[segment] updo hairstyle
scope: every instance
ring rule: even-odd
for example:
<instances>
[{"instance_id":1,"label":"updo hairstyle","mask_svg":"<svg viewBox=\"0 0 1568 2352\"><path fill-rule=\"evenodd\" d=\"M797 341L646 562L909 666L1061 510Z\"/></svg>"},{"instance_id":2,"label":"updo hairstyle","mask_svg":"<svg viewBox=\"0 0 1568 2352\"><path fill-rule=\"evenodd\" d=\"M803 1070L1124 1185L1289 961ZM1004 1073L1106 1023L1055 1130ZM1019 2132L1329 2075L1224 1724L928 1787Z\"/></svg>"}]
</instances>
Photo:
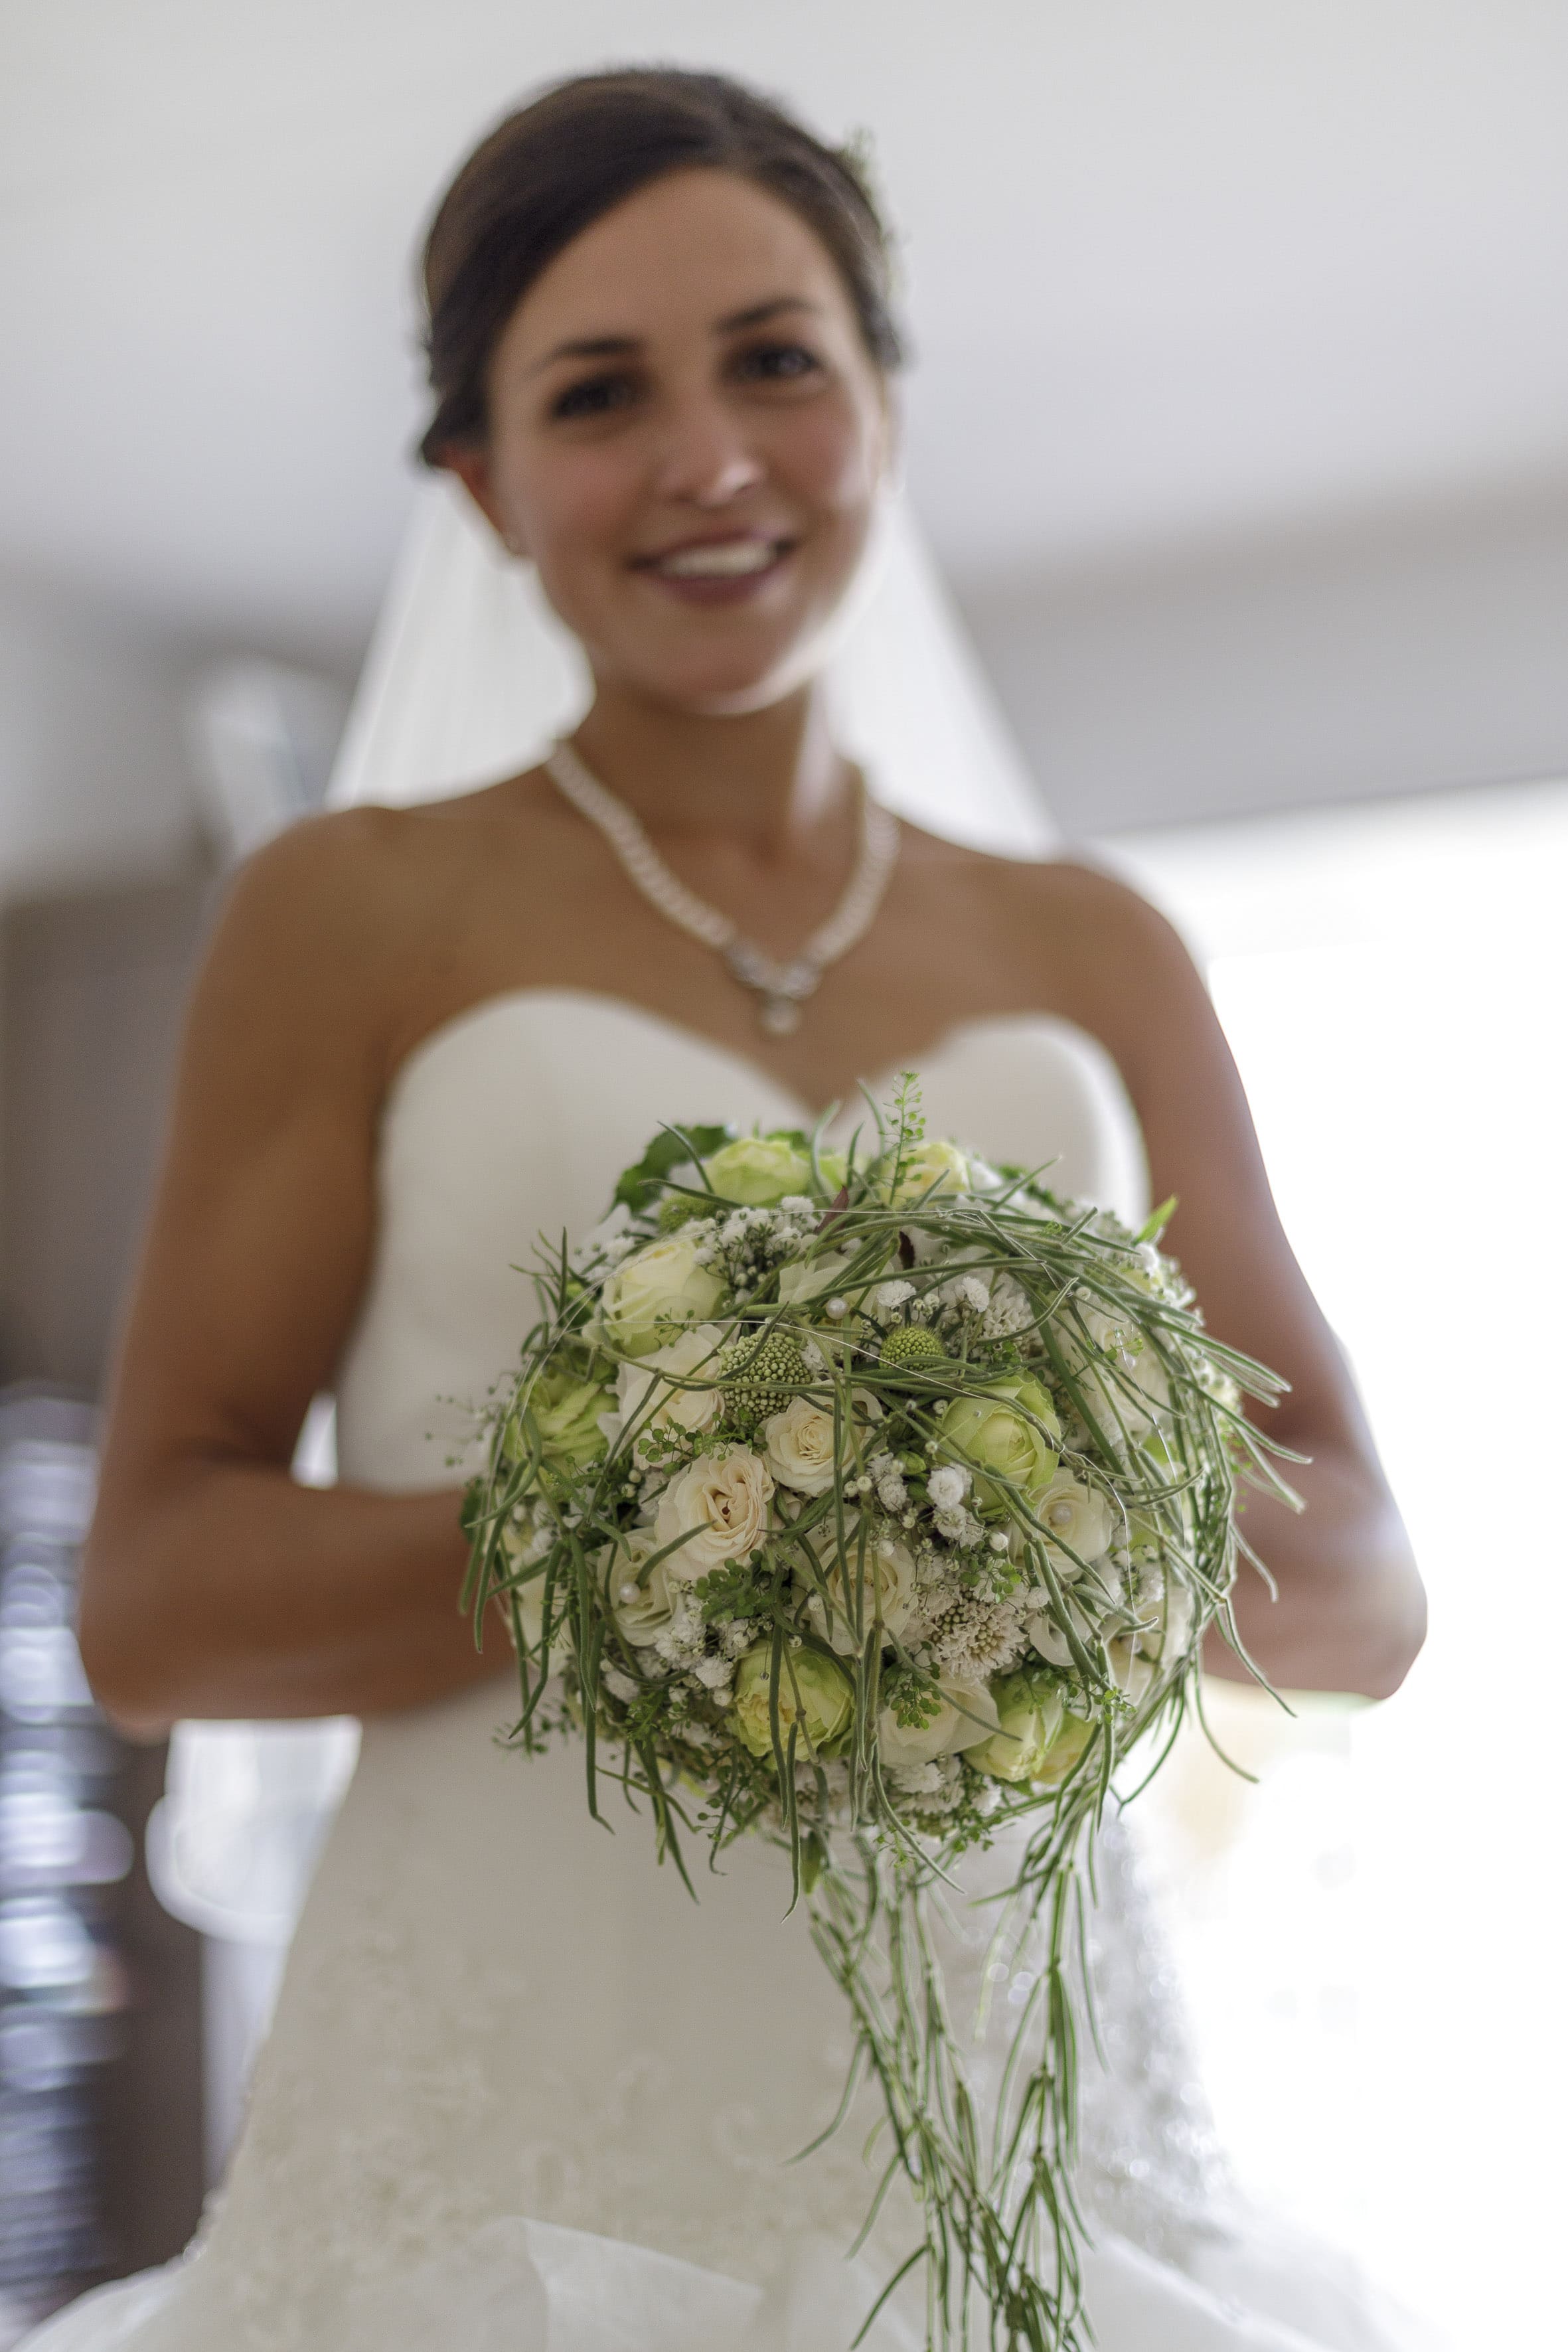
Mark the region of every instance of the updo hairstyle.
<instances>
[{"instance_id":1,"label":"updo hairstyle","mask_svg":"<svg viewBox=\"0 0 1568 2352\"><path fill-rule=\"evenodd\" d=\"M494 350L523 295L574 237L639 189L679 170L723 170L749 180L790 207L817 236L840 270L868 353L885 373L900 365L903 346L892 314L888 234L854 159L817 140L783 109L722 75L670 69L623 69L574 79L552 89L500 123L463 165L435 214L423 257L429 379L437 405L418 449L426 464L437 467L452 446L480 444L488 432L486 378Z\"/></svg>"}]
</instances>

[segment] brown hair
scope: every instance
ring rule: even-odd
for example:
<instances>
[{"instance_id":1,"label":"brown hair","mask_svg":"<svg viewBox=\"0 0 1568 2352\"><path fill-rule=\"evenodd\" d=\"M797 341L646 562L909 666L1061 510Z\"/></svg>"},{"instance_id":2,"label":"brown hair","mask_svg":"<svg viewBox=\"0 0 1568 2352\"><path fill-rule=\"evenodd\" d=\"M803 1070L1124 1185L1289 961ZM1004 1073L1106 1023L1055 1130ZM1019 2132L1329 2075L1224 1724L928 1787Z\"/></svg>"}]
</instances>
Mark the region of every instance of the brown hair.
<instances>
[{"instance_id":1,"label":"brown hair","mask_svg":"<svg viewBox=\"0 0 1568 2352\"><path fill-rule=\"evenodd\" d=\"M652 68L609 71L561 83L500 122L463 165L435 214L424 252L429 380L437 405L419 448L426 464L437 465L449 446L482 440L486 430L486 375L493 352L520 300L552 259L583 230L643 186L679 169L716 168L747 178L792 208L819 237L841 272L868 352L884 371L900 365L903 349L891 308L888 234L855 160L818 141L781 107L724 76Z\"/></svg>"}]
</instances>

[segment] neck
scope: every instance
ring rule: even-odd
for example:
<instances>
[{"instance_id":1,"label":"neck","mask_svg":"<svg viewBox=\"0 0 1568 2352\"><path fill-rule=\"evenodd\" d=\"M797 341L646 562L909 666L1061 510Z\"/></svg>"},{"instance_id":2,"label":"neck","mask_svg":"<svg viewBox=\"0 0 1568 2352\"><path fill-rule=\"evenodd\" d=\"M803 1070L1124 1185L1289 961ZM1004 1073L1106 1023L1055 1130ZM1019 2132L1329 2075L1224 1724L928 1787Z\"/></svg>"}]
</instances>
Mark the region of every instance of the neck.
<instances>
[{"instance_id":1,"label":"neck","mask_svg":"<svg viewBox=\"0 0 1568 2352\"><path fill-rule=\"evenodd\" d=\"M582 758L595 775L633 810L651 835L674 842L691 835L724 839L765 863L788 857L811 839L841 822L849 803L853 772L833 745L819 689L813 684L759 711L719 718L669 709L603 688L573 739Z\"/></svg>"}]
</instances>

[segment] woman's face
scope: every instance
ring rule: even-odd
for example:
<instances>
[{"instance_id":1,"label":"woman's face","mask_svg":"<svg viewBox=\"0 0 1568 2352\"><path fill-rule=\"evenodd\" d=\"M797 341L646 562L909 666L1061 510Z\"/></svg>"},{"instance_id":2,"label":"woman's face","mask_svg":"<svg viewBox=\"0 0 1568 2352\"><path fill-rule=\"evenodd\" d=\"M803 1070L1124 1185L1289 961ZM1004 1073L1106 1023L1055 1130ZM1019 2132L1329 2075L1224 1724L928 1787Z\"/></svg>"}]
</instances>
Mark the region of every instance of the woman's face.
<instances>
[{"instance_id":1,"label":"woman's face","mask_svg":"<svg viewBox=\"0 0 1568 2352\"><path fill-rule=\"evenodd\" d=\"M845 286L828 252L795 212L744 179L712 170L690 170L653 183L576 236L528 291L503 333L490 367L489 442L452 461L502 537L534 562L549 601L585 646L597 679L683 709L718 714L766 708L816 668L864 549L890 445L887 385L866 351Z\"/></svg>"}]
</instances>

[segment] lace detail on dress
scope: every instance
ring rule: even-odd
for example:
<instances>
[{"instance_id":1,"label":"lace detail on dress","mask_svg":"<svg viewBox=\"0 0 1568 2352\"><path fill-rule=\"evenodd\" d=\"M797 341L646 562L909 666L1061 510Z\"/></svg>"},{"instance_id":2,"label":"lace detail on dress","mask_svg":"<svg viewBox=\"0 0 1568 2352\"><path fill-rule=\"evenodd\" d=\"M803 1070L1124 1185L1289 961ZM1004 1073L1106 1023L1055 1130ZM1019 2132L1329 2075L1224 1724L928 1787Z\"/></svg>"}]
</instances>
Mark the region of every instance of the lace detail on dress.
<instances>
[{"instance_id":1,"label":"lace detail on dress","mask_svg":"<svg viewBox=\"0 0 1568 2352\"><path fill-rule=\"evenodd\" d=\"M1088 1914L1088 1969L1094 2015L1081 2029L1079 2194L1087 2217L1155 2256L1188 2266L1198 2246L1229 2233L1235 2200L1234 2187L1198 2075L1176 1971L1126 1823L1108 1820L1096 1844L1096 1902Z\"/></svg>"}]
</instances>

